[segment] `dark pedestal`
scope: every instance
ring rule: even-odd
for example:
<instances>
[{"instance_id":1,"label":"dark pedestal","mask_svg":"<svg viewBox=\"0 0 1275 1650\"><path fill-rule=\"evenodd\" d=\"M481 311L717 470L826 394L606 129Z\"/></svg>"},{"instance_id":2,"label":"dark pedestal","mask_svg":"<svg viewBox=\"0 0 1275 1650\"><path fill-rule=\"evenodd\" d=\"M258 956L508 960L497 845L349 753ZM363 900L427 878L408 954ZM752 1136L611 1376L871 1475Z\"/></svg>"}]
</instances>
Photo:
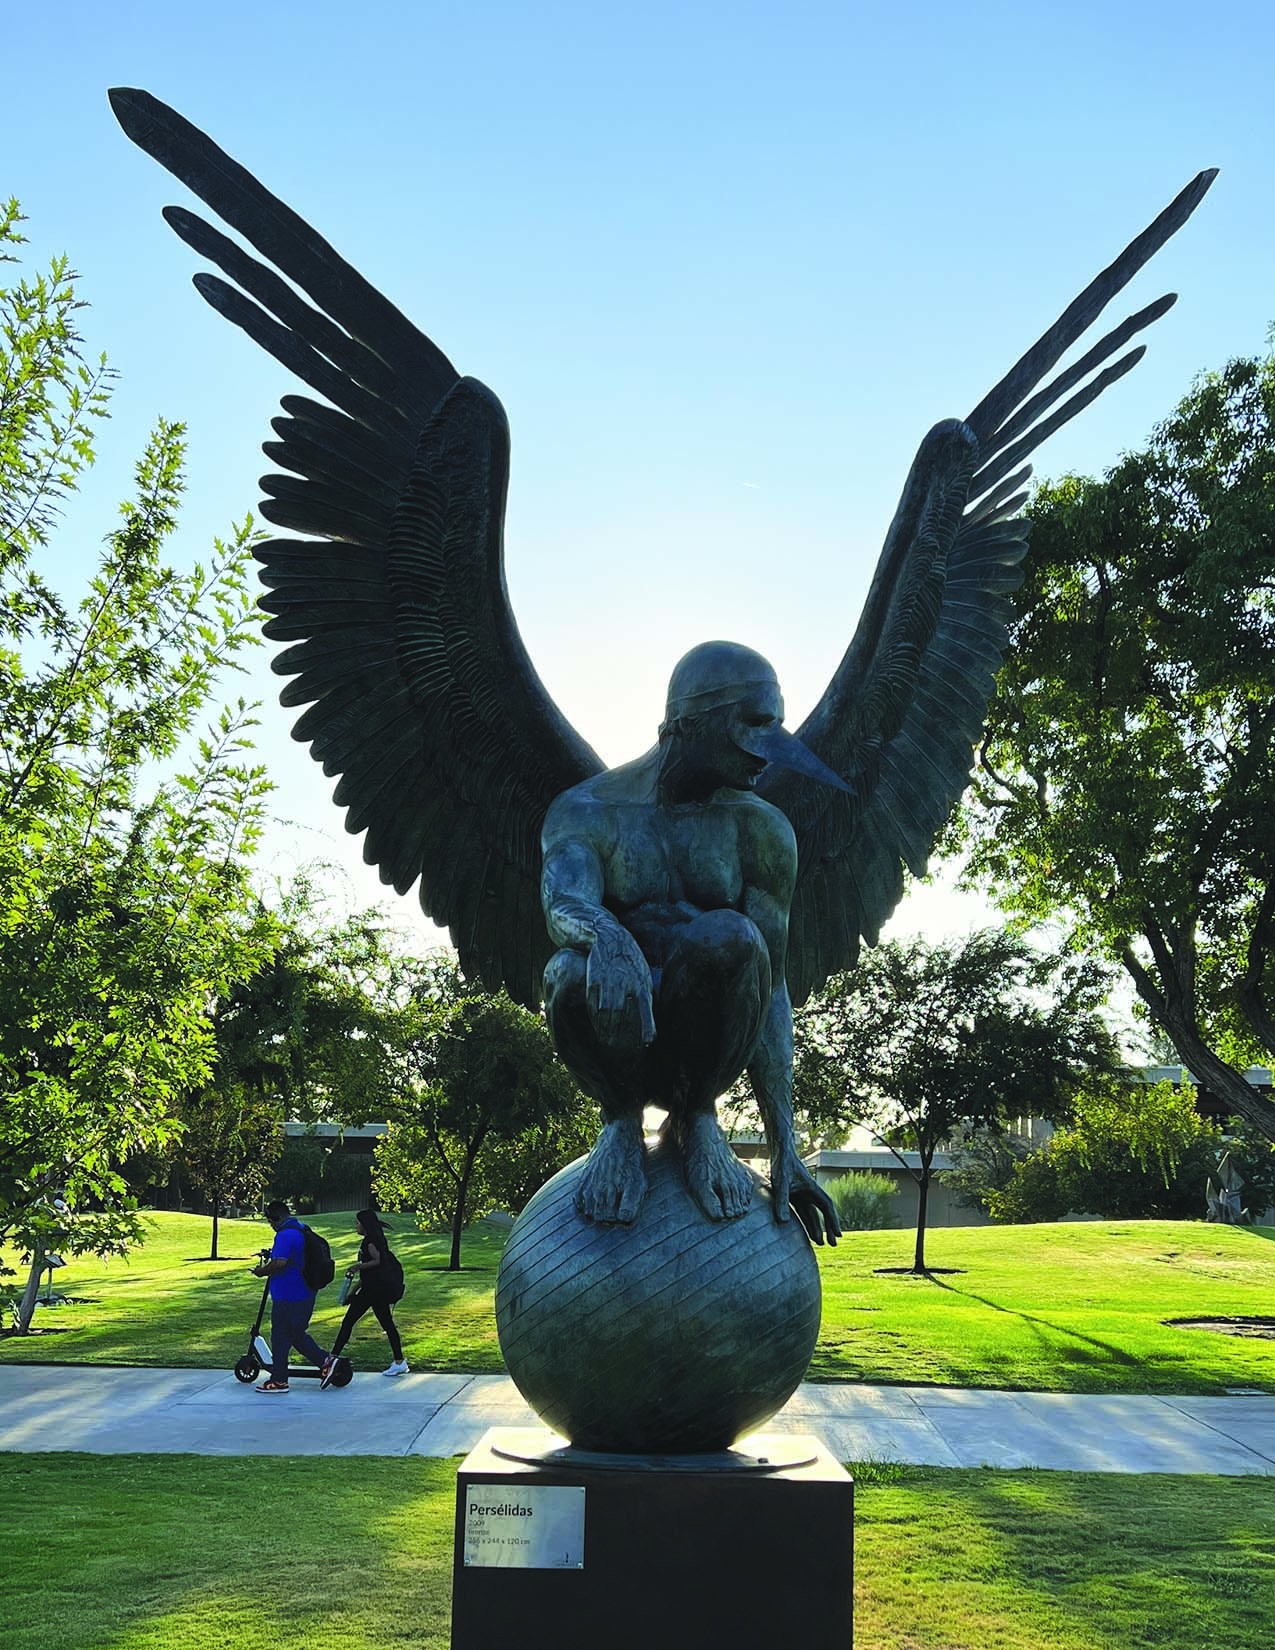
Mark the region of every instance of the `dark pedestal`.
<instances>
[{"instance_id":1,"label":"dark pedestal","mask_svg":"<svg viewBox=\"0 0 1275 1650\"><path fill-rule=\"evenodd\" d=\"M531 1465L507 1455L535 1455L562 1442L545 1429L493 1428L462 1464L458 1478L451 1650L487 1650L516 1643L523 1650L706 1650L719 1646L786 1646L816 1639L821 1650L851 1650L853 1598L853 1482L817 1439L794 1435L755 1435L736 1446L740 1455L807 1463L769 1471L711 1471L679 1461L598 1469L571 1464ZM579 1503L570 1497L537 1498L536 1490L557 1487L583 1488L583 1544L579 1568L503 1567L485 1562L466 1563L466 1511L482 1498L496 1515L484 1528L513 1532L514 1549L539 1557L531 1526L543 1505L574 1519ZM470 1556L486 1560L499 1554L474 1542L471 1523ZM572 1551L570 1535L552 1550L565 1556Z\"/></svg>"}]
</instances>

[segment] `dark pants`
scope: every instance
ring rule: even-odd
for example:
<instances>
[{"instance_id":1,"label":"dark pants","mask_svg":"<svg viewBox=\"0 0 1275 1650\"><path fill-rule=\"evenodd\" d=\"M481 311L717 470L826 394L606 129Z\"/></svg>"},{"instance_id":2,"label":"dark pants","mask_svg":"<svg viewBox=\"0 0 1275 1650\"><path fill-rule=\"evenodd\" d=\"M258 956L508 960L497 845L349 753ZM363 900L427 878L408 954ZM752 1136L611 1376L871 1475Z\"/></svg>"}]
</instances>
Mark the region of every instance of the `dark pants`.
<instances>
[{"instance_id":1,"label":"dark pants","mask_svg":"<svg viewBox=\"0 0 1275 1650\"><path fill-rule=\"evenodd\" d=\"M295 1347L313 1364L321 1366L327 1355L310 1334L308 1327L315 1303L313 1295L300 1300L272 1300L271 1317L272 1380L286 1384L288 1380L288 1362L291 1349Z\"/></svg>"},{"instance_id":2,"label":"dark pants","mask_svg":"<svg viewBox=\"0 0 1275 1650\"><path fill-rule=\"evenodd\" d=\"M338 1355L345 1347L357 1322L370 1310L387 1336L394 1362L402 1362L402 1346L400 1337L392 1315L391 1303L370 1293L364 1289L357 1289L348 1304L346 1312L333 1346L333 1356Z\"/></svg>"}]
</instances>

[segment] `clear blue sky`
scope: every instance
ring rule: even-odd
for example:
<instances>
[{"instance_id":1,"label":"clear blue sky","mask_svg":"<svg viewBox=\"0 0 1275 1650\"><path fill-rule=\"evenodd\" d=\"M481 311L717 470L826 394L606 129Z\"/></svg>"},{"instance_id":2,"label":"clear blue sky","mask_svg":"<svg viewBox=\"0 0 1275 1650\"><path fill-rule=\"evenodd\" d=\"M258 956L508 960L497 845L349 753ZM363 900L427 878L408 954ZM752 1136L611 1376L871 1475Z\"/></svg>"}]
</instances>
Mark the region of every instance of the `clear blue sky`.
<instances>
[{"instance_id":1,"label":"clear blue sky","mask_svg":"<svg viewBox=\"0 0 1275 1650\"><path fill-rule=\"evenodd\" d=\"M507 553L510 590L531 655L566 712L607 760L625 760L651 743L671 663L692 643L719 634L758 646L778 667L794 726L814 702L846 644L909 460L933 421L966 412L1074 295L1203 166L1223 168L1201 210L1120 301L1119 315L1168 289L1182 294L1137 370L1042 452L1038 472L1097 471L1143 438L1200 369L1261 348L1275 311L1275 24L1268 4L1098 4L595 4L224 4L189 10L142 0L118 7L72 0L52 13L13 8L5 23L0 191L23 200L35 258L68 250L92 305L83 330L122 373L95 480L68 521L56 576L80 574L156 415L185 419L192 444L183 542L190 557L256 504L261 442L288 376L198 299L188 279L201 266L159 219L161 205L190 197L117 129L104 96L110 84L140 85L173 104L291 204L508 408L514 438ZM284 712L266 704L260 745L281 786L276 808L300 827L271 839L278 868L316 853L359 865L320 770L287 738ZM278 685L261 658L247 691L267 699ZM381 896L372 872L352 872L357 903ZM946 920L917 895L905 925Z\"/></svg>"}]
</instances>

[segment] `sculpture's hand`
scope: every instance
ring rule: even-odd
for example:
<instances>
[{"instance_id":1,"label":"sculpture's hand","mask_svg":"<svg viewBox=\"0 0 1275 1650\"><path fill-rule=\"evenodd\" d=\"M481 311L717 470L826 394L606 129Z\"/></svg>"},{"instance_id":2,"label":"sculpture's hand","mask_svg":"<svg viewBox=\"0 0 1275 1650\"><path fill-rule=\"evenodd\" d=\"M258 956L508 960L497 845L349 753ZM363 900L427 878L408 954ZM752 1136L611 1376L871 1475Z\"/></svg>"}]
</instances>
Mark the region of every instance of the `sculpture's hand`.
<instances>
[{"instance_id":1,"label":"sculpture's hand","mask_svg":"<svg viewBox=\"0 0 1275 1650\"><path fill-rule=\"evenodd\" d=\"M616 922L600 930L589 953L586 977L586 993L589 1012L599 1039L608 1047L638 1049L651 1043L655 1037L652 979L649 967L635 939Z\"/></svg>"},{"instance_id":2,"label":"sculpture's hand","mask_svg":"<svg viewBox=\"0 0 1275 1650\"><path fill-rule=\"evenodd\" d=\"M789 1139L772 1154L770 1177L773 1210L777 1221L787 1221L790 1208L795 1210L803 1226L813 1242L821 1246L825 1240L834 1247L841 1232L840 1221L834 1204L798 1157L795 1147Z\"/></svg>"}]
</instances>

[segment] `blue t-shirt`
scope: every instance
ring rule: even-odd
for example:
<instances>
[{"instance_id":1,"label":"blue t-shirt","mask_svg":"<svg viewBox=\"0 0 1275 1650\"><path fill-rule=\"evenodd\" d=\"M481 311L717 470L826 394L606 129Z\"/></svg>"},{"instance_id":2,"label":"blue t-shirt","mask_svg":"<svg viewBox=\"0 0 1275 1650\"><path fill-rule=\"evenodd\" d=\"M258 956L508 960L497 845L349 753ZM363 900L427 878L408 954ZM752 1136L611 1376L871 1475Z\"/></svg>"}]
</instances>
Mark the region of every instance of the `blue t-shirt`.
<instances>
[{"instance_id":1,"label":"blue t-shirt","mask_svg":"<svg viewBox=\"0 0 1275 1650\"><path fill-rule=\"evenodd\" d=\"M313 1300L315 1294L306 1284L302 1270L304 1240L300 1224L292 1217L276 1231L270 1258L285 1258L289 1263L286 1269L270 1278L270 1295L273 1300L286 1301Z\"/></svg>"}]
</instances>

